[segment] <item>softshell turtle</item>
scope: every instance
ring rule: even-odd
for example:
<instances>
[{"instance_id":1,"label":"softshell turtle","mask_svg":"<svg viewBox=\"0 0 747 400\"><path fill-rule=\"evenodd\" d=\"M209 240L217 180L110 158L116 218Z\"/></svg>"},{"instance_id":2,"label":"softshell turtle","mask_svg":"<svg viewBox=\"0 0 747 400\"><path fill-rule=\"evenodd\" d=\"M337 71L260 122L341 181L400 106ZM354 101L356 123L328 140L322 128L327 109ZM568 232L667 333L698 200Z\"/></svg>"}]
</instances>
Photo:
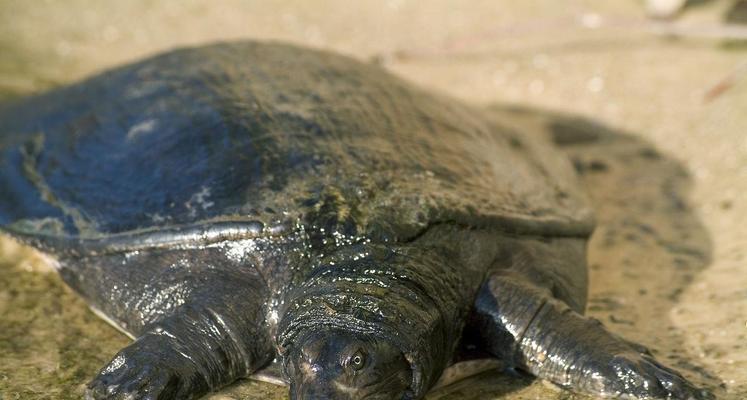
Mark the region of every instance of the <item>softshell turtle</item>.
<instances>
[{"instance_id":1,"label":"softshell turtle","mask_svg":"<svg viewBox=\"0 0 747 400\"><path fill-rule=\"evenodd\" d=\"M191 399L258 372L289 384L291 399L421 399L446 369L458 361L491 357L572 390L606 396L685 399L702 397L701 393L676 372L658 363L646 349L609 333L599 322L583 316L587 290L585 246L595 225L570 163L544 138L509 128L489 112L419 89L374 66L326 52L273 43L241 42L172 51L0 109L0 224L5 232L55 257L61 278L88 301L94 311L137 340L120 351L89 385L85 396L95 399Z\"/></svg>"}]
</instances>

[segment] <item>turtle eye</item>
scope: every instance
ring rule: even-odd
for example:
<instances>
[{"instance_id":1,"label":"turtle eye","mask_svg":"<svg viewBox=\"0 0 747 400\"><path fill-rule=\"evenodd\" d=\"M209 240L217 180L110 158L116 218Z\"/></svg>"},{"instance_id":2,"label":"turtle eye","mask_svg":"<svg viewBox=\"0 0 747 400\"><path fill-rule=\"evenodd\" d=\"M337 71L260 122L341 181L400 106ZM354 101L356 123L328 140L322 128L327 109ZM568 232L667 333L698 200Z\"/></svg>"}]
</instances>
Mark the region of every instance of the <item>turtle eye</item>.
<instances>
[{"instance_id":1,"label":"turtle eye","mask_svg":"<svg viewBox=\"0 0 747 400\"><path fill-rule=\"evenodd\" d=\"M358 350L351 356L349 358L347 362L347 366L355 371L359 371L365 366L366 362L366 355L362 350Z\"/></svg>"}]
</instances>

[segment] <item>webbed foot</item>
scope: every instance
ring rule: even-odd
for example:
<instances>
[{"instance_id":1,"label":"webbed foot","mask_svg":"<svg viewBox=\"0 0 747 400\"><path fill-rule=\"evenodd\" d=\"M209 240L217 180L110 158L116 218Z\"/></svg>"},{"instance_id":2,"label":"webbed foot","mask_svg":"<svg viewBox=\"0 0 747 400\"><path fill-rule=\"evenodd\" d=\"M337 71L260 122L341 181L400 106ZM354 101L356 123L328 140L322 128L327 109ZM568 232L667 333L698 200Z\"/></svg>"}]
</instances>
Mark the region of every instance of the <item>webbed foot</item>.
<instances>
[{"instance_id":1,"label":"webbed foot","mask_svg":"<svg viewBox=\"0 0 747 400\"><path fill-rule=\"evenodd\" d=\"M636 398L641 399L703 400L708 400L714 397L708 392L698 388L687 381L682 375L658 362L650 354L632 352L612 356L604 363L597 359L583 368L584 376L588 379L586 383L581 382L580 386L586 386L588 391L598 393L605 396Z\"/></svg>"},{"instance_id":2,"label":"webbed foot","mask_svg":"<svg viewBox=\"0 0 747 400\"><path fill-rule=\"evenodd\" d=\"M491 278L483 288L476 303L476 319L482 328L482 336L491 339L487 347L497 356L512 363L517 367L569 389L597 396L627 399L709 400L714 397L707 390L699 389L677 372L661 364L646 347L626 340L610 332L597 320L585 317L571 309L564 303L527 281L508 276L497 276Z\"/></svg>"},{"instance_id":3,"label":"webbed foot","mask_svg":"<svg viewBox=\"0 0 747 400\"><path fill-rule=\"evenodd\" d=\"M189 399L206 391L207 387L206 382L200 382L192 364L189 359L173 350L166 342L165 338L147 334L119 352L109 364L101 370L99 374L88 386L85 396L86 400L100 400L105 399L120 400L150 400Z\"/></svg>"}]
</instances>

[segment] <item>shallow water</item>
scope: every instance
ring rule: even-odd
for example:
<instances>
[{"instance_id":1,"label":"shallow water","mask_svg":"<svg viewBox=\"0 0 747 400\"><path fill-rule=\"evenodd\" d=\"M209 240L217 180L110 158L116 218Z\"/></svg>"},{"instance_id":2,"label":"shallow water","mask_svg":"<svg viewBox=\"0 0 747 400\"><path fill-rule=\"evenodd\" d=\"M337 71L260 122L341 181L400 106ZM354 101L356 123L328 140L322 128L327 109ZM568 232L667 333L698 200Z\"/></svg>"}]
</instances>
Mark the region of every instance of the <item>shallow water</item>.
<instances>
[{"instance_id":1,"label":"shallow water","mask_svg":"<svg viewBox=\"0 0 747 400\"><path fill-rule=\"evenodd\" d=\"M671 41L641 32L636 26L646 23L636 2L617 0L603 3L531 1L494 6L491 2L475 2L466 8L444 0L422 6L405 1L361 2L357 11L341 2L278 2L271 10L243 2L161 2L137 1L106 4L85 0L39 3L0 0L0 96L11 97L35 92L162 49L225 38L278 38L337 50L365 59L373 59L408 79L482 105L503 102L557 109L587 116L588 120L531 112L496 111L523 130L600 131L589 127L590 119L613 127L602 141L565 148L576 162L596 209L599 226L590 245L591 295L588 311L617 333L651 347L655 354L724 399L747 398L747 274L745 270L747 166L747 114L747 85L741 80L713 100L704 101L705 92L744 63L745 47L723 47L719 41L692 39ZM0 399L80 398L85 383L129 340L94 316L35 253L0 238ZM486 399L582 398L536 380L488 372L430 394L432 399ZM229 387L212 399L285 399L285 389L257 382L245 382ZM680 22L694 24L715 24L729 7L716 0L689 10Z\"/></svg>"}]
</instances>

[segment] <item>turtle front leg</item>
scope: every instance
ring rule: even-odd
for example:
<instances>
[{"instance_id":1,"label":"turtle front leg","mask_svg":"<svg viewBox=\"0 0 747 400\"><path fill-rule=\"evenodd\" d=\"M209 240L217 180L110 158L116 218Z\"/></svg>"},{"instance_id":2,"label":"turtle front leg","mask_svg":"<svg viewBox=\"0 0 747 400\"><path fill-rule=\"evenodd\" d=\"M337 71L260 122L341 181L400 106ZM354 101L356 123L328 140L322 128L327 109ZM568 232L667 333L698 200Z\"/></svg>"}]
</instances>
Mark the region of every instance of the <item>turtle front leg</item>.
<instances>
[{"instance_id":1,"label":"turtle front leg","mask_svg":"<svg viewBox=\"0 0 747 400\"><path fill-rule=\"evenodd\" d=\"M184 305L177 313L150 326L133 343L121 350L88 386L86 397L90 399L194 399L248 375L271 360L273 352L269 340L229 307L214 305ZM236 298L227 299L235 304Z\"/></svg>"},{"instance_id":2,"label":"turtle front leg","mask_svg":"<svg viewBox=\"0 0 747 400\"><path fill-rule=\"evenodd\" d=\"M97 289L83 292L101 312L137 337L135 341L120 351L89 385L85 395L87 399L126 399L130 400L177 399L194 399L250 374L271 362L275 353L265 322L268 289L258 273L249 265L234 265L207 250L196 253L185 251L171 251L132 256L133 264L122 267L120 256L97 259L84 264L77 263L66 272L67 281L78 287L80 279L88 279L89 286ZM138 270L138 278L120 275Z\"/></svg>"},{"instance_id":3,"label":"turtle front leg","mask_svg":"<svg viewBox=\"0 0 747 400\"><path fill-rule=\"evenodd\" d=\"M660 363L642 346L631 343L607 331L599 321L585 317L569 308L565 303L553 297L549 290L541 288L521 277L510 272L493 275L482 287L477 299L475 316L483 336L488 342L488 350L514 366L567 388L605 397L624 397L668 399L709 399L709 394L696 388L678 373Z\"/></svg>"}]
</instances>

